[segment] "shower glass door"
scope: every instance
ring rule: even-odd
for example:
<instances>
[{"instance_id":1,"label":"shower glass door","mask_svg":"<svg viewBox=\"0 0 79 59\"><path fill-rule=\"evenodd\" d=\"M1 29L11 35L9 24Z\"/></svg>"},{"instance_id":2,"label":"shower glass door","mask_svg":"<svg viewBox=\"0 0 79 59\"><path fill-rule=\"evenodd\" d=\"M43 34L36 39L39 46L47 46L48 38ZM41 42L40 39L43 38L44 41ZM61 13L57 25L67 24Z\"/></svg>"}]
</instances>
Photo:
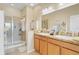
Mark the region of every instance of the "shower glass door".
<instances>
[{"instance_id":1,"label":"shower glass door","mask_svg":"<svg viewBox=\"0 0 79 59\"><path fill-rule=\"evenodd\" d=\"M12 24L13 22L12 27L13 30L12 31L13 35L12 33L13 37L12 35L13 39L13 44L17 44L17 43L21 42L21 35L20 37L21 29L21 25L20 20L16 17L14 18L13 19Z\"/></svg>"}]
</instances>

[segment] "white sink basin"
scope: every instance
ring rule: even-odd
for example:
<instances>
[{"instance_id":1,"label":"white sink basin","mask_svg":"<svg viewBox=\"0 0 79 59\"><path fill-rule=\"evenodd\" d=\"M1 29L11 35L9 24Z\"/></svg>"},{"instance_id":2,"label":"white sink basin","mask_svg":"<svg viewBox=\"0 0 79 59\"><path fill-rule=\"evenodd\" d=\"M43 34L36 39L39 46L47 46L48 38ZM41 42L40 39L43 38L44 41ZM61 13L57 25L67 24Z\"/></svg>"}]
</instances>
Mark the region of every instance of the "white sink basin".
<instances>
[{"instance_id":1,"label":"white sink basin","mask_svg":"<svg viewBox=\"0 0 79 59\"><path fill-rule=\"evenodd\" d=\"M73 40L75 40L79 41L79 37L73 37Z\"/></svg>"},{"instance_id":2,"label":"white sink basin","mask_svg":"<svg viewBox=\"0 0 79 59\"><path fill-rule=\"evenodd\" d=\"M72 40L74 38L69 36L58 35L54 35L55 38L66 40Z\"/></svg>"}]
</instances>

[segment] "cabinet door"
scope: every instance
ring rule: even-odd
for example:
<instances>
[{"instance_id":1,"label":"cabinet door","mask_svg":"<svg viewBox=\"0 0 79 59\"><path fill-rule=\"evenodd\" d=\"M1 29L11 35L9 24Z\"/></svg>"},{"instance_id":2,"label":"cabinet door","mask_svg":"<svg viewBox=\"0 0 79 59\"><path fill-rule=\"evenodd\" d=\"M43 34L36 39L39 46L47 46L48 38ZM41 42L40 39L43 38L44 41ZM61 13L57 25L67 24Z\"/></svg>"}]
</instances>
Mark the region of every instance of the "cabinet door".
<instances>
[{"instance_id":1,"label":"cabinet door","mask_svg":"<svg viewBox=\"0 0 79 59\"><path fill-rule=\"evenodd\" d=\"M40 54L47 55L47 42L46 41L40 40Z\"/></svg>"},{"instance_id":2,"label":"cabinet door","mask_svg":"<svg viewBox=\"0 0 79 59\"><path fill-rule=\"evenodd\" d=\"M65 48L61 48L61 54L64 55L79 55L79 53L73 51Z\"/></svg>"},{"instance_id":3,"label":"cabinet door","mask_svg":"<svg viewBox=\"0 0 79 59\"><path fill-rule=\"evenodd\" d=\"M39 48L40 50L39 45L39 39L37 39L35 38L34 44L35 50L39 52Z\"/></svg>"},{"instance_id":4,"label":"cabinet door","mask_svg":"<svg viewBox=\"0 0 79 59\"><path fill-rule=\"evenodd\" d=\"M51 43L48 43L48 55L59 55L60 53L60 47Z\"/></svg>"}]
</instances>

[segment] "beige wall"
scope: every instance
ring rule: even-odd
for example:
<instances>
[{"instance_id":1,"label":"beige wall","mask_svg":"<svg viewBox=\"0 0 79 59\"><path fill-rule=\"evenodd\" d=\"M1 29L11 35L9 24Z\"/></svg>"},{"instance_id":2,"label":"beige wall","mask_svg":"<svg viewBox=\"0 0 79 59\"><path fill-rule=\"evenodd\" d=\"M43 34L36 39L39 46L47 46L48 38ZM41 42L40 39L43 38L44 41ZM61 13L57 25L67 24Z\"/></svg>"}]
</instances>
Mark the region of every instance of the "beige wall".
<instances>
[{"instance_id":1,"label":"beige wall","mask_svg":"<svg viewBox=\"0 0 79 59\"><path fill-rule=\"evenodd\" d=\"M79 14L79 4L75 4L77 5L74 5L70 7L66 8L62 10L57 11L47 15L45 15L41 18L44 19L48 19L48 28L50 28L55 24L59 22L60 22L64 21L66 24L65 28L68 32L69 28L69 22L70 16L74 15Z\"/></svg>"},{"instance_id":2,"label":"beige wall","mask_svg":"<svg viewBox=\"0 0 79 59\"><path fill-rule=\"evenodd\" d=\"M9 7L5 7L4 10L6 15L8 16L12 16L21 17L21 12L19 10L8 6Z\"/></svg>"},{"instance_id":3,"label":"beige wall","mask_svg":"<svg viewBox=\"0 0 79 59\"><path fill-rule=\"evenodd\" d=\"M33 8L34 12L34 17L33 15L34 19L34 20L38 20L40 18L41 14L41 6L38 5Z\"/></svg>"},{"instance_id":4,"label":"beige wall","mask_svg":"<svg viewBox=\"0 0 79 59\"><path fill-rule=\"evenodd\" d=\"M21 15L22 17L26 17L26 7L24 7L21 11Z\"/></svg>"}]
</instances>

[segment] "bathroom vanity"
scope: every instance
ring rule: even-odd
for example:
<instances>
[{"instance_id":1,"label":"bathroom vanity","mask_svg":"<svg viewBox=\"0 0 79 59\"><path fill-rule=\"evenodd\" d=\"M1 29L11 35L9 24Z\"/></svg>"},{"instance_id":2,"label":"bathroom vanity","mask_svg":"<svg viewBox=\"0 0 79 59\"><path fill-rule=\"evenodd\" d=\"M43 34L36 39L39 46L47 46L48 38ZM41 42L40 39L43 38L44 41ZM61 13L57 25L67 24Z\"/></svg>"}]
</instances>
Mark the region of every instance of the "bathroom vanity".
<instances>
[{"instance_id":1,"label":"bathroom vanity","mask_svg":"<svg viewBox=\"0 0 79 59\"><path fill-rule=\"evenodd\" d=\"M74 37L76 38L73 37L60 35L52 35L45 33L35 33L34 38L34 44L35 50L39 53L43 55L78 55L79 53L79 41L75 40L79 38L77 37L78 38Z\"/></svg>"}]
</instances>

